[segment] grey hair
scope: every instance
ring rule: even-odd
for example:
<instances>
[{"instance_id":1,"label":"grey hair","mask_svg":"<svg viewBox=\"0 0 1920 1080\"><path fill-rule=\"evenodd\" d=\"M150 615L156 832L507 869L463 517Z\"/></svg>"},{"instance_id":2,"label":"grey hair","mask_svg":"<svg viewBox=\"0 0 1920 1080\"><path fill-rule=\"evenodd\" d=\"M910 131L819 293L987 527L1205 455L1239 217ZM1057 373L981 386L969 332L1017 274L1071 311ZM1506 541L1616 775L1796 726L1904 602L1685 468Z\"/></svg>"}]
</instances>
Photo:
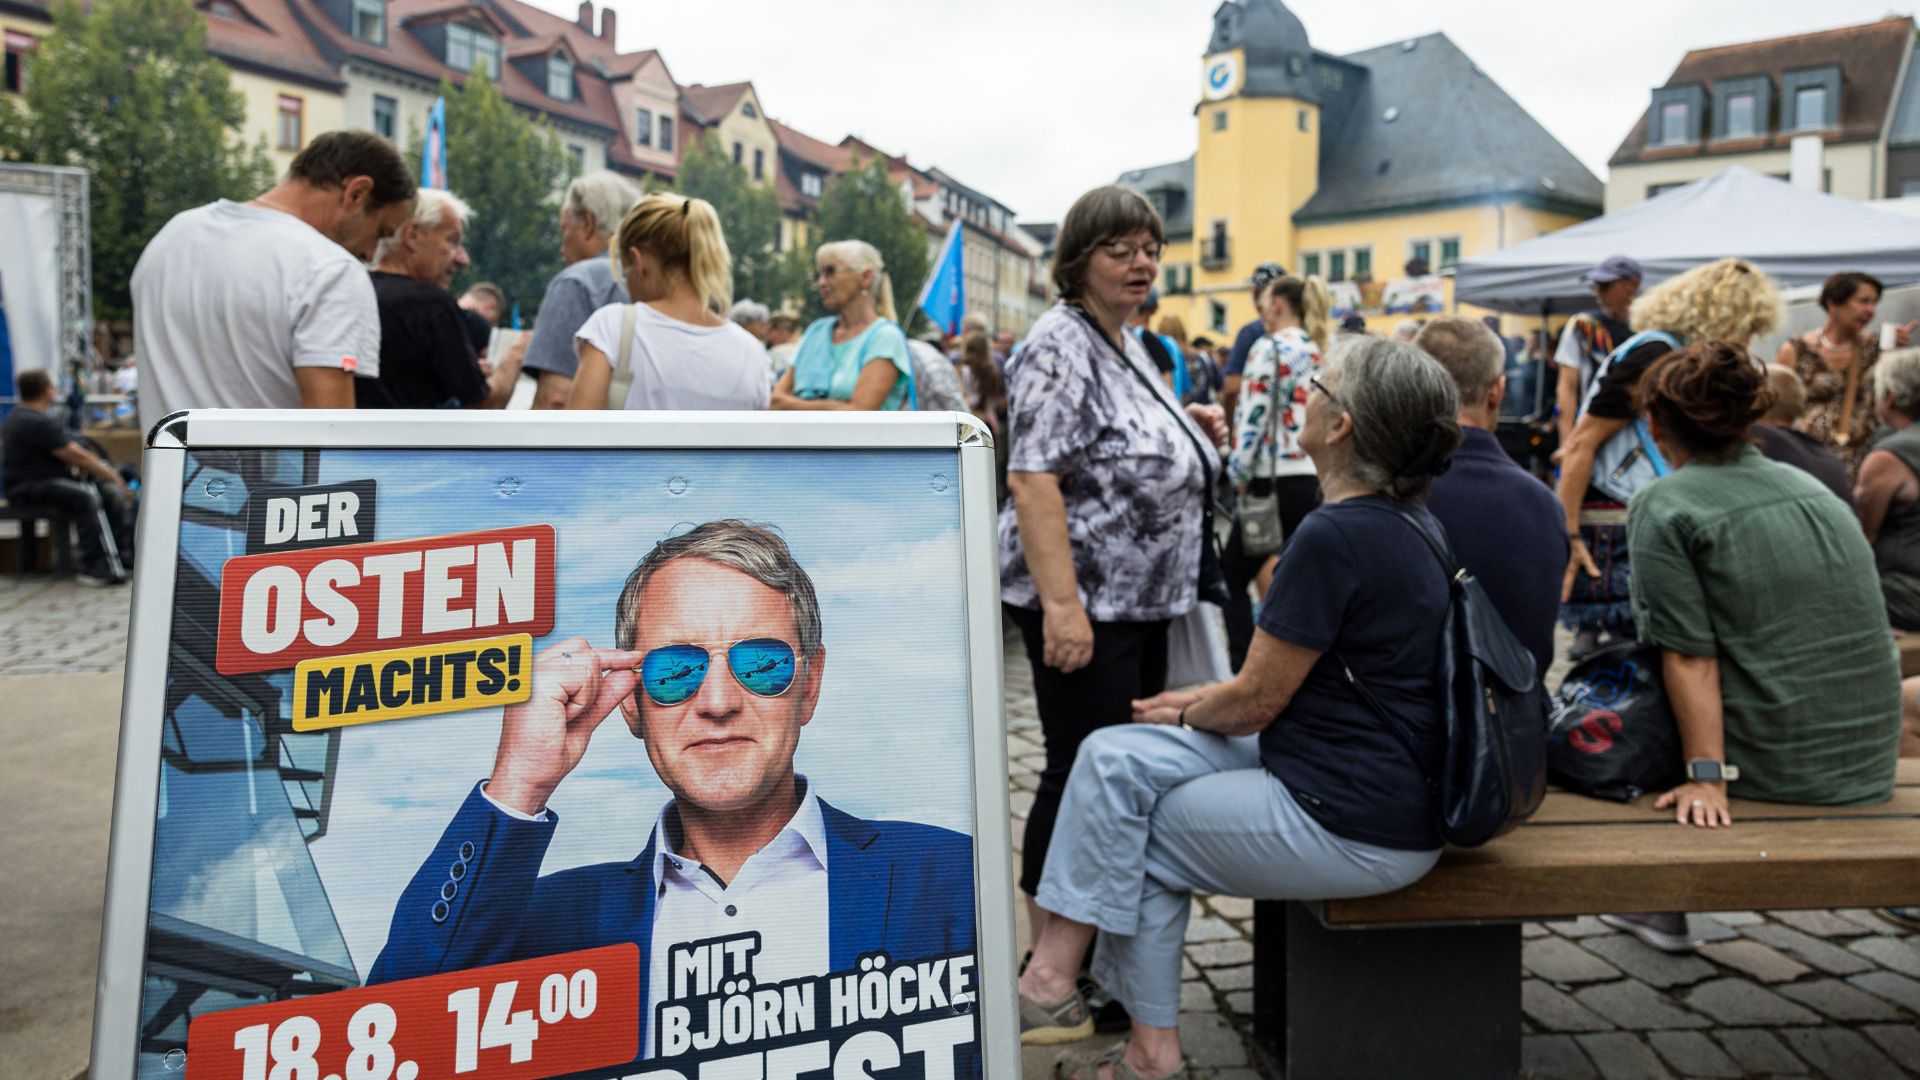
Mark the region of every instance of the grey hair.
<instances>
[{"instance_id":1,"label":"grey hair","mask_svg":"<svg viewBox=\"0 0 1920 1080\"><path fill-rule=\"evenodd\" d=\"M1906 416L1920 419L1920 348L1906 348L1882 354L1873 370L1875 400L1890 398L1893 407Z\"/></svg>"},{"instance_id":2,"label":"grey hair","mask_svg":"<svg viewBox=\"0 0 1920 1080\"><path fill-rule=\"evenodd\" d=\"M627 213L642 196L642 192L625 179L609 171L601 170L578 177L568 185L562 203L562 213L576 217L583 211L594 218L597 238L611 238Z\"/></svg>"},{"instance_id":3,"label":"grey hair","mask_svg":"<svg viewBox=\"0 0 1920 1080\"><path fill-rule=\"evenodd\" d=\"M769 321L771 314L770 309L765 305L749 299L743 299L733 304L728 316L732 322L744 326L749 323Z\"/></svg>"},{"instance_id":4,"label":"grey hair","mask_svg":"<svg viewBox=\"0 0 1920 1080\"><path fill-rule=\"evenodd\" d=\"M1412 343L1440 363L1453 380L1463 403L1478 406L1505 372L1505 349L1497 335L1483 323L1477 320L1458 316L1447 316L1428 321L1420 329Z\"/></svg>"},{"instance_id":5,"label":"grey hair","mask_svg":"<svg viewBox=\"0 0 1920 1080\"><path fill-rule=\"evenodd\" d=\"M1458 422L1459 394L1451 376L1434 359L1410 344L1374 338L1355 340L1330 363L1325 380L1332 390L1330 404L1352 416L1351 452L1344 464L1352 483L1402 501L1422 496L1462 439Z\"/></svg>"},{"instance_id":6,"label":"grey hair","mask_svg":"<svg viewBox=\"0 0 1920 1080\"><path fill-rule=\"evenodd\" d=\"M1423 320L1413 319L1406 319L1396 323L1391 332L1392 340L1409 344L1415 340L1423 326Z\"/></svg>"},{"instance_id":7,"label":"grey hair","mask_svg":"<svg viewBox=\"0 0 1920 1080\"><path fill-rule=\"evenodd\" d=\"M803 658L818 656L822 646L822 627L818 599L811 579L794 558L788 545L775 529L735 519L723 519L704 523L689 531L662 541L646 554L627 579L616 607L616 646L630 651L636 642L640 599L651 577L671 561L682 558L700 559L736 570L787 597L793 609L799 640L795 645Z\"/></svg>"},{"instance_id":8,"label":"grey hair","mask_svg":"<svg viewBox=\"0 0 1920 1080\"><path fill-rule=\"evenodd\" d=\"M400 228L412 225L424 230L440 229L445 212L451 211L463 229L471 222L472 209L465 201L445 190L432 188L421 188L417 190L410 215ZM397 229L393 234L379 241L375 249L371 265L377 266L382 263L398 249L402 241L401 230Z\"/></svg>"}]
</instances>

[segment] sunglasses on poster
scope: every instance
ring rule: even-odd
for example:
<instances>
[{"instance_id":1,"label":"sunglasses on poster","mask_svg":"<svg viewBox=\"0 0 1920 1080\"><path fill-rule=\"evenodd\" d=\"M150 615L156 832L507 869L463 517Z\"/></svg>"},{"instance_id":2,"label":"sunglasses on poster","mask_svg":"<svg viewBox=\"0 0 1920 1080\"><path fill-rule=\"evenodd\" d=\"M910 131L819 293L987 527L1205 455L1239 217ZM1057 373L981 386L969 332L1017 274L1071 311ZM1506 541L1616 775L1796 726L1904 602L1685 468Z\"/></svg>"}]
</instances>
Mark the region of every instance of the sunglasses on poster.
<instances>
[{"instance_id":1,"label":"sunglasses on poster","mask_svg":"<svg viewBox=\"0 0 1920 1080\"><path fill-rule=\"evenodd\" d=\"M796 673L796 655L792 644L773 638L756 638L731 641L668 644L644 653L639 668L641 687L651 701L666 707L689 701L704 683L710 669L714 650L724 648L729 672L742 687L759 697L776 698L790 690Z\"/></svg>"}]
</instances>

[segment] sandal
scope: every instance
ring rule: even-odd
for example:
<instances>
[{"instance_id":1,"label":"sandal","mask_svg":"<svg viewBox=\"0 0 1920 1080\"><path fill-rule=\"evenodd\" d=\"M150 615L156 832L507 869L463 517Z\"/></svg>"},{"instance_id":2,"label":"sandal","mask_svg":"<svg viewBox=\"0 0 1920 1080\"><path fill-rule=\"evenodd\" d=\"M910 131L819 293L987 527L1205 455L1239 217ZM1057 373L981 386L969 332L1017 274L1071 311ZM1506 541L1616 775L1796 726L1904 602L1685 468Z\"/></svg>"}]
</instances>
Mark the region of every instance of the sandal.
<instances>
[{"instance_id":1,"label":"sandal","mask_svg":"<svg viewBox=\"0 0 1920 1080\"><path fill-rule=\"evenodd\" d=\"M1076 988L1067 998L1049 1005L1037 1002L1023 995L1019 997L1020 1040L1022 1045L1054 1045L1076 1041L1090 1037L1095 1030L1092 1015L1081 992Z\"/></svg>"},{"instance_id":2,"label":"sandal","mask_svg":"<svg viewBox=\"0 0 1920 1080\"><path fill-rule=\"evenodd\" d=\"M1071 1055L1055 1063L1054 1076L1060 1080L1098 1080L1099 1066L1110 1065L1112 1080L1148 1080L1127 1064L1124 1057L1129 1042L1123 1040L1102 1051ZM1189 1064L1183 1059L1177 1070L1152 1080L1190 1080Z\"/></svg>"}]
</instances>

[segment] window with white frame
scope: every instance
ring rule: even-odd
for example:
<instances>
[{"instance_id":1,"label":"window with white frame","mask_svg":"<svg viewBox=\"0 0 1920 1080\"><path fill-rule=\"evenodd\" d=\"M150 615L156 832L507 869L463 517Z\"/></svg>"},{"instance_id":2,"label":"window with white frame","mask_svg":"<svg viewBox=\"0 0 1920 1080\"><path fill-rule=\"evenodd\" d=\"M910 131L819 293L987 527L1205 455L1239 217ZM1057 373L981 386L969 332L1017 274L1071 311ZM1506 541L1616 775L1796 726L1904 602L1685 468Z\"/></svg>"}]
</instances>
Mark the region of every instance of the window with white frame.
<instances>
[{"instance_id":1,"label":"window with white frame","mask_svg":"<svg viewBox=\"0 0 1920 1080\"><path fill-rule=\"evenodd\" d=\"M812 197L818 197L822 194L823 186L822 176L818 173L812 172L803 172L800 178L800 186L803 194Z\"/></svg>"},{"instance_id":2,"label":"window with white frame","mask_svg":"<svg viewBox=\"0 0 1920 1080\"><path fill-rule=\"evenodd\" d=\"M396 138L398 101L394 98L376 94L372 101L372 127L375 133L391 141Z\"/></svg>"},{"instance_id":3,"label":"window with white frame","mask_svg":"<svg viewBox=\"0 0 1920 1080\"><path fill-rule=\"evenodd\" d=\"M638 108L636 112L636 145L649 148L653 143L653 112L647 108Z\"/></svg>"},{"instance_id":4,"label":"window with white frame","mask_svg":"<svg viewBox=\"0 0 1920 1080\"><path fill-rule=\"evenodd\" d=\"M21 95L25 93L33 56L37 48L38 39L27 34L9 30L4 33L5 56L4 77L4 91Z\"/></svg>"},{"instance_id":5,"label":"window with white frame","mask_svg":"<svg viewBox=\"0 0 1920 1080\"><path fill-rule=\"evenodd\" d=\"M1459 237L1447 237L1439 240L1440 258L1438 269L1445 270L1457 265L1460 259L1461 247L1461 241Z\"/></svg>"},{"instance_id":6,"label":"window with white frame","mask_svg":"<svg viewBox=\"0 0 1920 1080\"><path fill-rule=\"evenodd\" d=\"M300 150L303 145L304 110L303 99L289 95L279 95L278 100L278 147L283 150Z\"/></svg>"},{"instance_id":7,"label":"window with white frame","mask_svg":"<svg viewBox=\"0 0 1920 1080\"><path fill-rule=\"evenodd\" d=\"M1310 251L1301 253L1301 273L1305 276L1322 276L1329 281L1343 281L1371 276L1372 250L1370 244L1350 247Z\"/></svg>"},{"instance_id":8,"label":"window with white frame","mask_svg":"<svg viewBox=\"0 0 1920 1080\"><path fill-rule=\"evenodd\" d=\"M1407 242L1407 258L1409 262L1418 261L1426 263L1430 274L1456 265L1460 258L1461 240L1460 236L1417 238Z\"/></svg>"},{"instance_id":9,"label":"window with white frame","mask_svg":"<svg viewBox=\"0 0 1920 1080\"><path fill-rule=\"evenodd\" d=\"M360 41L376 45L386 45L386 19L385 0L352 0L351 15L351 31L354 37Z\"/></svg>"},{"instance_id":10,"label":"window with white frame","mask_svg":"<svg viewBox=\"0 0 1920 1080\"><path fill-rule=\"evenodd\" d=\"M560 100L571 101L574 97L574 71L572 63L565 54L557 52L549 56L547 67L547 91L550 96Z\"/></svg>"},{"instance_id":11,"label":"window with white frame","mask_svg":"<svg viewBox=\"0 0 1920 1080\"><path fill-rule=\"evenodd\" d=\"M461 73L470 73L477 69L490 80L497 82L500 74L500 46L498 40L486 31L464 24L454 23L447 26L446 62L448 66Z\"/></svg>"},{"instance_id":12,"label":"window with white frame","mask_svg":"<svg viewBox=\"0 0 1920 1080\"><path fill-rule=\"evenodd\" d=\"M1322 275L1322 255L1318 252L1311 252L1302 254L1302 272L1304 276L1312 277Z\"/></svg>"},{"instance_id":13,"label":"window with white frame","mask_svg":"<svg viewBox=\"0 0 1920 1080\"><path fill-rule=\"evenodd\" d=\"M659 148L663 151L673 151L675 130L673 116L663 115L660 118L660 129Z\"/></svg>"}]
</instances>

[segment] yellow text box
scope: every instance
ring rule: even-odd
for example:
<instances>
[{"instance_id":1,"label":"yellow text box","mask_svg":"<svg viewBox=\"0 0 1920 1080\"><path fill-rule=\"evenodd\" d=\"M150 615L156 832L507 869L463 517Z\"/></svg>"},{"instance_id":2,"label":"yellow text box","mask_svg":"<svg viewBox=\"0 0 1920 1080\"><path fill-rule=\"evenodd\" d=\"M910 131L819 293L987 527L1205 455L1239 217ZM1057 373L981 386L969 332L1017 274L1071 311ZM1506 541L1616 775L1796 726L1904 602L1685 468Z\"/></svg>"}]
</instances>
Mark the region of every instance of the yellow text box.
<instances>
[{"instance_id":1,"label":"yellow text box","mask_svg":"<svg viewBox=\"0 0 1920 1080\"><path fill-rule=\"evenodd\" d=\"M296 731L308 731L511 704L528 700L531 689L531 634L519 634L301 661L295 669L292 725Z\"/></svg>"}]
</instances>

